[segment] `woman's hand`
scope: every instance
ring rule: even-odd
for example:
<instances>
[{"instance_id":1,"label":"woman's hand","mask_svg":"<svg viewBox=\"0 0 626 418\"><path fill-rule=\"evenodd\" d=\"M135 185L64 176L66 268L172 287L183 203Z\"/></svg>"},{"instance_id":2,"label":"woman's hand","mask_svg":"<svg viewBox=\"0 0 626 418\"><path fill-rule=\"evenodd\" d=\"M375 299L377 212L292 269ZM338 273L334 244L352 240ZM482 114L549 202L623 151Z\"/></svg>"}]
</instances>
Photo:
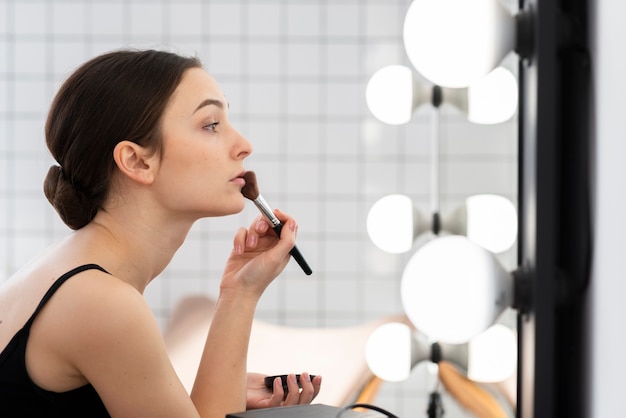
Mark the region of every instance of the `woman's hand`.
<instances>
[{"instance_id":1,"label":"woman's hand","mask_svg":"<svg viewBox=\"0 0 626 418\"><path fill-rule=\"evenodd\" d=\"M290 257L289 253L295 244L297 229L297 222L279 209L274 212L283 225L280 239L270 226L269 221L262 216L257 217L248 229L242 228L238 230L234 238L233 249L226 264L221 286L222 291L233 289L245 291L258 298L275 277L281 272L289 261Z\"/></svg>"},{"instance_id":2,"label":"woman's hand","mask_svg":"<svg viewBox=\"0 0 626 418\"><path fill-rule=\"evenodd\" d=\"M288 389L288 393L285 395L280 378L276 378L273 384L273 391L266 387L264 381L265 375L254 373L248 373L247 384L247 409L255 409L304 404L309 404L318 395L321 385L321 376L315 376L311 381L309 373L302 373L300 379L301 390L297 382L295 374L289 374L287 379Z\"/></svg>"}]
</instances>

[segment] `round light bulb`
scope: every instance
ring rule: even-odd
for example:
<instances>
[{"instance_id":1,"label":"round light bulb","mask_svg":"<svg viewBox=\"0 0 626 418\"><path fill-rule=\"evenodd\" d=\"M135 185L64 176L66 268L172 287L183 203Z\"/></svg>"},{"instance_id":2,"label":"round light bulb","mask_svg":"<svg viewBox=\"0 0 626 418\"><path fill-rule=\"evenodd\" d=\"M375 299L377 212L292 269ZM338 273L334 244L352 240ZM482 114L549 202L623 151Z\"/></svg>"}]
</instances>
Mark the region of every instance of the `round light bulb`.
<instances>
[{"instance_id":1,"label":"round light bulb","mask_svg":"<svg viewBox=\"0 0 626 418\"><path fill-rule=\"evenodd\" d=\"M516 78L509 70L503 67L498 67L482 78L468 87L468 118L470 122L481 124L495 124L504 122L508 120L515 114L518 103L518 87Z\"/></svg>"},{"instance_id":2,"label":"round light bulb","mask_svg":"<svg viewBox=\"0 0 626 418\"><path fill-rule=\"evenodd\" d=\"M478 382L499 382L504 381L511 377L516 371L517 359L517 339L514 332L509 328L500 324L496 324L470 341L468 347L468 378Z\"/></svg>"},{"instance_id":3,"label":"round light bulb","mask_svg":"<svg viewBox=\"0 0 626 418\"><path fill-rule=\"evenodd\" d=\"M368 234L373 243L379 248L384 251L395 254L405 253L410 250L413 244L414 237L413 233L414 229L414 208L412 200L408 196L397 194L392 194L384 197L375 202L370 209L367 218L367 228Z\"/></svg>"},{"instance_id":4,"label":"round light bulb","mask_svg":"<svg viewBox=\"0 0 626 418\"><path fill-rule=\"evenodd\" d=\"M406 324L398 323L389 323L380 326L372 332L367 341L365 351L365 356L368 366L373 373L380 378L386 381L397 382L405 380L409 377L412 367L411 349L412 339L411 330Z\"/></svg>"},{"instance_id":5,"label":"round light bulb","mask_svg":"<svg viewBox=\"0 0 626 418\"><path fill-rule=\"evenodd\" d=\"M491 326L495 320L512 301L512 277L497 261L493 254L465 237L451 235L435 239L424 245L411 257L404 270L401 282L401 299L406 314L416 328L433 340L443 343L458 344L466 343Z\"/></svg>"},{"instance_id":6,"label":"round light bulb","mask_svg":"<svg viewBox=\"0 0 626 418\"><path fill-rule=\"evenodd\" d=\"M510 12L497 0L414 0L409 7L405 18L403 34L405 48L410 62L420 74L435 84L445 87L467 87L479 80L493 70L514 47L515 37L515 22Z\"/></svg>"},{"instance_id":7,"label":"round light bulb","mask_svg":"<svg viewBox=\"0 0 626 418\"><path fill-rule=\"evenodd\" d=\"M466 199L467 229L466 234L469 239L490 251L496 253L500 253L509 249L515 242L517 238L517 212L515 207L511 201L504 197L492 194L473 195Z\"/></svg>"},{"instance_id":8,"label":"round light bulb","mask_svg":"<svg viewBox=\"0 0 626 418\"><path fill-rule=\"evenodd\" d=\"M366 102L372 114L379 120L384 123L395 125L404 124L410 121L413 110L413 76L410 68L400 65L391 65L382 68L372 75L366 87Z\"/></svg>"}]
</instances>

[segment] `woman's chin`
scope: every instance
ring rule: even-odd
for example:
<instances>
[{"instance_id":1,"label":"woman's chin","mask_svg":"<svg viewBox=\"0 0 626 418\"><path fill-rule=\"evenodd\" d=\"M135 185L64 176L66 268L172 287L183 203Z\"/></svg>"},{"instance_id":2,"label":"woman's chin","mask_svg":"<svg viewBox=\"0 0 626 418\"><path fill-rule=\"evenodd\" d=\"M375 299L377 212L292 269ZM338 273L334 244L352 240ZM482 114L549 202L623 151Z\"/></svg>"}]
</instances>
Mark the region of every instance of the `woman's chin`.
<instances>
[{"instance_id":1,"label":"woman's chin","mask_svg":"<svg viewBox=\"0 0 626 418\"><path fill-rule=\"evenodd\" d=\"M229 206L225 206L218 208L211 208L205 213L203 217L220 217L232 215L240 213L244 210L245 206L245 201L242 200L240 204L234 204Z\"/></svg>"}]
</instances>

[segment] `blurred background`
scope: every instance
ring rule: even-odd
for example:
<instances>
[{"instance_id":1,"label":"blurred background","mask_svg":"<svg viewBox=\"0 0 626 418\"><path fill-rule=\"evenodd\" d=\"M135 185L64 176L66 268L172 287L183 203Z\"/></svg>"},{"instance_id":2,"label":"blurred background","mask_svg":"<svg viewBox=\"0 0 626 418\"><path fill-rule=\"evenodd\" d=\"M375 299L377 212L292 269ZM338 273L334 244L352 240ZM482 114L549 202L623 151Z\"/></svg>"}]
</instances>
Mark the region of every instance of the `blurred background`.
<instances>
[{"instance_id":1,"label":"blurred background","mask_svg":"<svg viewBox=\"0 0 626 418\"><path fill-rule=\"evenodd\" d=\"M261 193L272 206L290 212L299 222L298 246L314 271L306 277L294 261L270 287L259 304L258 318L275 324L305 327L350 326L403 311L400 293L401 274L412 253L389 254L374 246L368 236L365 223L371 205L386 194L407 194L421 211L429 213L432 194L431 106L420 106L405 125L388 125L374 118L366 106L365 93L369 78L382 67L394 64L410 65L401 38L408 0L53 0L0 0L0 283L50 243L70 233L43 196L41 183L52 161L44 144L43 129L48 107L61 82L82 62L100 53L125 47L158 48L199 57L229 99L231 121L255 146L246 168L256 171ZM469 196L481 193L495 193L517 203L517 119L491 125L474 124L457 108L444 104L440 109L440 202L442 214L453 210ZM163 327L173 308L186 295L197 294L217 295L221 274L236 228L248 225L259 212L249 201L246 210L237 216L199 221L166 271L149 286L145 295ZM417 365L406 382L384 383L376 403L400 416L424 414L433 383L426 365ZM444 392L446 417L471 417ZM515 246L497 256L507 270L516 267ZM508 56L503 65L515 72L516 60Z\"/></svg>"}]
</instances>

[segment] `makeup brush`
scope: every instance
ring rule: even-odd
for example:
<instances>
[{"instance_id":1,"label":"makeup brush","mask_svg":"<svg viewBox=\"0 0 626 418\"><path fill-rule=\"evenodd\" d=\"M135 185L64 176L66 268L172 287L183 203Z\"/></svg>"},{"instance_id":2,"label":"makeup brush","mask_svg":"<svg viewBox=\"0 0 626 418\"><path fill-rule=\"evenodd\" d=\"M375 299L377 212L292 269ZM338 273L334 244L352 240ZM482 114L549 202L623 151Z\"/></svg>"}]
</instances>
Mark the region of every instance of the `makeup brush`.
<instances>
[{"instance_id":1,"label":"makeup brush","mask_svg":"<svg viewBox=\"0 0 626 418\"><path fill-rule=\"evenodd\" d=\"M255 173L252 171L247 171L243 177L246 182L245 186L241 190L242 194L248 199L252 201L262 213L270 222L276 234L280 237L282 226L280 220L276 217L271 208L259 192ZM311 275L313 272L295 245L290 252L292 256L300 266L306 275Z\"/></svg>"}]
</instances>

